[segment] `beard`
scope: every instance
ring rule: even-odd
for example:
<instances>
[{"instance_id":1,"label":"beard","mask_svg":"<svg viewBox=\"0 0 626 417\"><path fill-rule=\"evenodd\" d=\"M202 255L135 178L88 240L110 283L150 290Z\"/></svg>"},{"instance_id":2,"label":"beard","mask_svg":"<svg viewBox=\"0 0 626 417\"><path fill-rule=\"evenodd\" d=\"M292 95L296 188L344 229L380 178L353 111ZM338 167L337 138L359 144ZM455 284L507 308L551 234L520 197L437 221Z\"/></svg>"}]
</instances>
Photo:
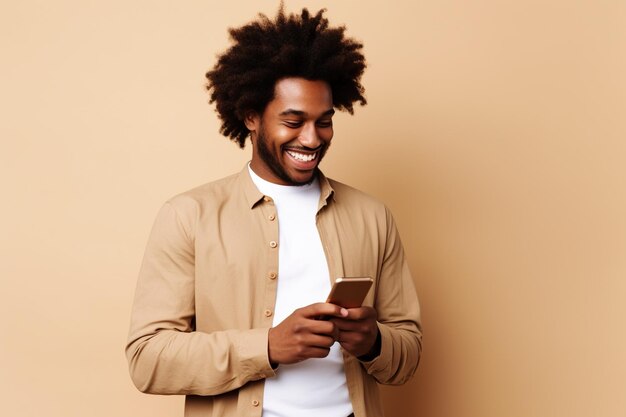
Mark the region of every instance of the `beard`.
<instances>
[{"instance_id":1,"label":"beard","mask_svg":"<svg viewBox=\"0 0 626 417\"><path fill-rule=\"evenodd\" d=\"M288 174L281 163L280 163L276 154L272 152L267 142L267 136L263 125L261 124L256 138L258 155L271 170L274 174L288 185L297 186L305 185L311 183L315 178L319 169L316 167L315 171L309 180L305 181L297 181ZM318 151L318 166L327 150L329 145L323 144Z\"/></svg>"}]
</instances>

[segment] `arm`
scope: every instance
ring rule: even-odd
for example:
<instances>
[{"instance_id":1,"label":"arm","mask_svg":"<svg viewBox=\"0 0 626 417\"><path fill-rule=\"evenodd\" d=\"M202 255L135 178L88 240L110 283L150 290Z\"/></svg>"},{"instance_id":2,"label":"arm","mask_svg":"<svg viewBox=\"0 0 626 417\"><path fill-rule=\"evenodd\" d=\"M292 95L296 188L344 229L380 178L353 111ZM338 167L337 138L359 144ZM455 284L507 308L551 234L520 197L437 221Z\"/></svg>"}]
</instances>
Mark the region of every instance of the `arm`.
<instances>
[{"instance_id":1,"label":"arm","mask_svg":"<svg viewBox=\"0 0 626 417\"><path fill-rule=\"evenodd\" d=\"M195 261L193 219L187 219L178 215L174 207L169 202L161 209L153 227L140 272L133 306L130 331L126 351L131 377L137 388L143 392L159 394L182 394L215 395L239 388L248 382L275 375L268 360L268 329L228 330L210 333L195 332Z\"/></svg>"},{"instance_id":2,"label":"arm","mask_svg":"<svg viewBox=\"0 0 626 417\"><path fill-rule=\"evenodd\" d=\"M377 357L369 361L361 359L366 371L380 383L387 384L402 384L412 377L418 365L421 353L421 329L419 304L413 282L404 253L398 232L390 212L386 210L387 225L386 238L383 257L377 285L374 305L377 315L377 325L380 336L380 352Z\"/></svg>"}]
</instances>

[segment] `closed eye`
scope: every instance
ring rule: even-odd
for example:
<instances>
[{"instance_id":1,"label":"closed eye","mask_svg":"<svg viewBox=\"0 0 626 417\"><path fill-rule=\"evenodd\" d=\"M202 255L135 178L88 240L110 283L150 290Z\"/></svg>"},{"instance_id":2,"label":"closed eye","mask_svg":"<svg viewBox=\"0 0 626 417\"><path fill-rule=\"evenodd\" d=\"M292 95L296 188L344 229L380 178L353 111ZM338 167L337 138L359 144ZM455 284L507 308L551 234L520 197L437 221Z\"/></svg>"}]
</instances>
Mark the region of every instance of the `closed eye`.
<instances>
[{"instance_id":1,"label":"closed eye","mask_svg":"<svg viewBox=\"0 0 626 417\"><path fill-rule=\"evenodd\" d=\"M289 121L287 120L283 122L285 126L286 126L289 128L298 128L302 126L303 122L299 121Z\"/></svg>"}]
</instances>

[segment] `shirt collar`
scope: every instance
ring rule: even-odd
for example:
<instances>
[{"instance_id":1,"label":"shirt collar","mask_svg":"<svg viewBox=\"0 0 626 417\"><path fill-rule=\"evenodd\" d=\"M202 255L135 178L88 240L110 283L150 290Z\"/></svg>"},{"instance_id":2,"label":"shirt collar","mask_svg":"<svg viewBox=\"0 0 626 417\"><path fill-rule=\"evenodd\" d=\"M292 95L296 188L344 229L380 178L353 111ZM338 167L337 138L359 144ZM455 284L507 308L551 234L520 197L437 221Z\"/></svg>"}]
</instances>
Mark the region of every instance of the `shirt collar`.
<instances>
[{"instance_id":1,"label":"shirt collar","mask_svg":"<svg viewBox=\"0 0 626 417\"><path fill-rule=\"evenodd\" d=\"M248 171L248 162L240 172L238 177L249 208L252 209L262 200L267 197L259 191L252 180ZM334 194L334 190L331 185L330 182L322 172L318 168L317 172L320 185L320 202L318 208L318 210L327 205L329 200Z\"/></svg>"},{"instance_id":2,"label":"shirt collar","mask_svg":"<svg viewBox=\"0 0 626 417\"><path fill-rule=\"evenodd\" d=\"M318 207L318 211L328 204L329 200L334 199L334 190L331 185L328 179L322 172L322 171L318 169L318 178L320 185L320 192L321 190L320 198L320 202Z\"/></svg>"}]
</instances>

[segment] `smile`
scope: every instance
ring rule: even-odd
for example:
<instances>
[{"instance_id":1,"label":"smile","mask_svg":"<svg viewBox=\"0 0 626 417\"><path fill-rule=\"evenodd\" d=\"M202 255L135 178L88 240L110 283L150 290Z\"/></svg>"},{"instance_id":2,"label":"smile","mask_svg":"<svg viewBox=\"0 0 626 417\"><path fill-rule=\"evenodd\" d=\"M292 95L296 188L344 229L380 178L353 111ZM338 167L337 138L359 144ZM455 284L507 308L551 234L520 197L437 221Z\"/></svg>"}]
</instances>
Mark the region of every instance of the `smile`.
<instances>
[{"instance_id":1,"label":"smile","mask_svg":"<svg viewBox=\"0 0 626 417\"><path fill-rule=\"evenodd\" d=\"M309 162L313 160L317 157L318 152L313 153L311 154L307 154L298 152L291 150L290 150L285 151L292 157L297 160L305 162Z\"/></svg>"}]
</instances>

